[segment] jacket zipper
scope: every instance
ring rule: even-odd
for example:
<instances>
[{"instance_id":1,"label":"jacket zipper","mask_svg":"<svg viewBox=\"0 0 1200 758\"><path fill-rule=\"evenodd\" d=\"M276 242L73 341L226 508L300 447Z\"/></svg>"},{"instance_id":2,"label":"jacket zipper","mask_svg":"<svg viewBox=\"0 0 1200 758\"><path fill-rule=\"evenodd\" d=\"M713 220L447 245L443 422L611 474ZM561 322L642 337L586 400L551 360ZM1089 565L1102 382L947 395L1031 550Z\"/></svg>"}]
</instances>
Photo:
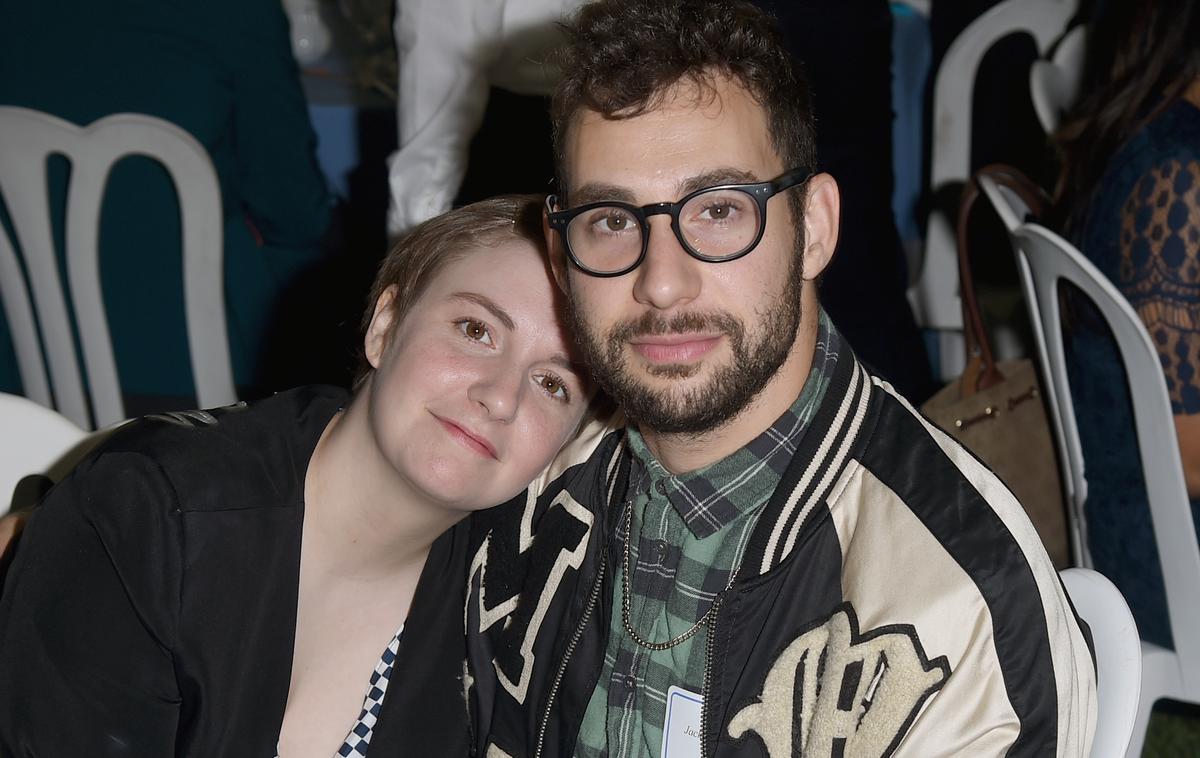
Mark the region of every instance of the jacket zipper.
<instances>
[{"instance_id":1,"label":"jacket zipper","mask_svg":"<svg viewBox=\"0 0 1200 758\"><path fill-rule=\"evenodd\" d=\"M565 650L552 684L539 730L534 754L534 758L541 758L544 746L545 735L554 701L565 674L565 670L594 609L602 587L607 561L607 549L603 543L599 552L599 564L595 580L579 622ZM615 481L610 479L608 486L608 496L611 501ZM612 462L619 462L620 448ZM609 477L613 475L614 469L610 468Z\"/></svg>"},{"instance_id":2,"label":"jacket zipper","mask_svg":"<svg viewBox=\"0 0 1200 758\"><path fill-rule=\"evenodd\" d=\"M602 587L606 564L606 553L602 550L600 556L600 561L596 577L584 611L564 653L553 682L552 687L546 702L546 707L539 730L537 743L533 758L540 758L543 751L544 741L551 710L559 688L564 677L567 664L573 653L593 611Z\"/></svg>"},{"instance_id":3,"label":"jacket zipper","mask_svg":"<svg viewBox=\"0 0 1200 758\"><path fill-rule=\"evenodd\" d=\"M716 625L723 593L716 595L705 639L705 663L702 684L701 700L702 704L700 718L700 745L699 758L704 758L708 755L709 733L707 727L707 716L709 707L711 671L713 664L714 648L716 636Z\"/></svg>"}]
</instances>

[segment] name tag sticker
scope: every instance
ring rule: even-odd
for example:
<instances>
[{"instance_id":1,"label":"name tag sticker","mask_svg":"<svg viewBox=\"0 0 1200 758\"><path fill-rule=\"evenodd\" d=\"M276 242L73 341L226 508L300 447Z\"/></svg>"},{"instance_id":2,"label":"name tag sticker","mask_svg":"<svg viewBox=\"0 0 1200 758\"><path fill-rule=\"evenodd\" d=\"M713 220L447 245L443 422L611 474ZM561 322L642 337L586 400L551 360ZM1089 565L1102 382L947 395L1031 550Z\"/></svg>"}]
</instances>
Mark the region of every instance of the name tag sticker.
<instances>
[{"instance_id":1,"label":"name tag sticker","mask_svg":"<svg viewBox=\"0 0 1200 758\"><path fill-rule=\"evenodd\" d=\"M688 691L676 686L671 686L667 692L666 712L661 751L661 758L700 758L700 729L703 700L701 695Z\"/></svg>"}]
</instances>

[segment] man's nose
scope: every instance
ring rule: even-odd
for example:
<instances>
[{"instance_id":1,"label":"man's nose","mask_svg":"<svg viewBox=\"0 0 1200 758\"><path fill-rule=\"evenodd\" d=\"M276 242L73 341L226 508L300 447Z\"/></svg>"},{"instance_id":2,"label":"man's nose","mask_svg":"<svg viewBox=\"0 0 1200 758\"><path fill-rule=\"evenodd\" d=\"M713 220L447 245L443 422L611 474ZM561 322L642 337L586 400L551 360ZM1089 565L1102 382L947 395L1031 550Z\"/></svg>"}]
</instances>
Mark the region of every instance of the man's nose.
<instances>
[{"instance_id":1,"label":"man's nose","mask_svg":"<svg viewBox=\"0 0 1200 758\"><path fill-rule=\"evenodd\" d=\"M701 287L700 266L704 264L688 254L675 235L667 216L655 216L649 220L647 253L645 259L635 272L634 298L641 304L662 310L685 304L698 297Z\"/></svg>"}]
</instances>

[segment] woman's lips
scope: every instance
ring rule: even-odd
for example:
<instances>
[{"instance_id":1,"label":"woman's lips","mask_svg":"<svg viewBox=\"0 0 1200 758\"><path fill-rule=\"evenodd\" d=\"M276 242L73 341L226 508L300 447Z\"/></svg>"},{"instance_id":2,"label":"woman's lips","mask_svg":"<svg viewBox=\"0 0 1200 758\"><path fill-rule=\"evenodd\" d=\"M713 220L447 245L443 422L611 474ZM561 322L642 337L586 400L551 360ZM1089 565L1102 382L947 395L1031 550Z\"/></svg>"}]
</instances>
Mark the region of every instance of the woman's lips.
<instances>
[{"instance_id":1,"label":"woman's lips","mask_svg":"<svg viewBox=\"0 0 1200 758\"><path fill-rule=\"evenodd\" d=\"M688 363L699 359L714 349L721 340L721 335L673 334L636 337L630 342L631 346L640 356L653 363L666 364Z\"/></svg>"},{"instance_id":2,"label":"woman's lips","mask_svg":"<svg viewBox=\"0 0 1200 758\"><path fill-rule=\"evenodd\" d=\"M475 432L448 419L432 414L447 431L451 437L467 448L483 456L498 460L495 448L487 438Z\"/></svg>"}]
</instances>

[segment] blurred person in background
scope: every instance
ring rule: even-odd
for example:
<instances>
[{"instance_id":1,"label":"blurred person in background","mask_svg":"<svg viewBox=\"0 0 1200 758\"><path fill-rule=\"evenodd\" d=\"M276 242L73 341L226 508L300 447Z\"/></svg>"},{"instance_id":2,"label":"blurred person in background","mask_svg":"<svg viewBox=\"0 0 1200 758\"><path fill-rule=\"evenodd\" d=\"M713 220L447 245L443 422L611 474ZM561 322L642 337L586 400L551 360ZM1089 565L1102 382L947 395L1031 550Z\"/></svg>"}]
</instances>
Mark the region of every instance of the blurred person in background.
<instances>
[{"instance_id":1,"label":"blurred person in background","mask_svg":"<svg viewBox=\"0 0 1200 758\"><path fill-rule=\"evenodd\" d=\"M331 196L315 159L315 141L290 44L287 19L279 0L192 3L127 0L99 3L78 0L0 1L0 104L34 108L82 126L113 113L130 112L157 116L184 128L206 148L217 172L224 211L225 296L232 365L240 398L254 397L312 379L311 360L324 357L311 329L319 301L294 291L322 260L320 242L330 220ZM154 161L141 157L122 160L110 175L100 221L100 273L120 379L130 415L195 405L184 324L178 202L166 171ZM64 158L50 160L50 191L57 239L61 240L69 168ZM0 344L0 391L21 391L10 344ZM305 345L270 351L271 346L307 331ZM308 300L281 312L285 298ZM0 340L9 340L8 328L0 322Z\"/></svg>"},{"instance_id":2,"label":"blurred person in background","mask_svg":"<svg viewBox=\"0 0 1200 758\"><path fill-rule=\"evenodd\" d=\"M1196 0L1111 0L1096 7L1088 33L1088 52L1081 97L1056 136L1064 158L1055 193L1057 222L1082 251L1117 287L1141 317L1159 353L1170 397L1193 518L1200 517L1200 3ZM1160 566L1137 449L1128 384L1112 337L1091 304L1072 297L1072 326L1067 342L1072 393L1083 450L1088 491L1085 507L1089 548L1096 568L1113 580L1128 601L1143 639L1168 647L1172 643Z\"/></svg>"}]
</instances>

